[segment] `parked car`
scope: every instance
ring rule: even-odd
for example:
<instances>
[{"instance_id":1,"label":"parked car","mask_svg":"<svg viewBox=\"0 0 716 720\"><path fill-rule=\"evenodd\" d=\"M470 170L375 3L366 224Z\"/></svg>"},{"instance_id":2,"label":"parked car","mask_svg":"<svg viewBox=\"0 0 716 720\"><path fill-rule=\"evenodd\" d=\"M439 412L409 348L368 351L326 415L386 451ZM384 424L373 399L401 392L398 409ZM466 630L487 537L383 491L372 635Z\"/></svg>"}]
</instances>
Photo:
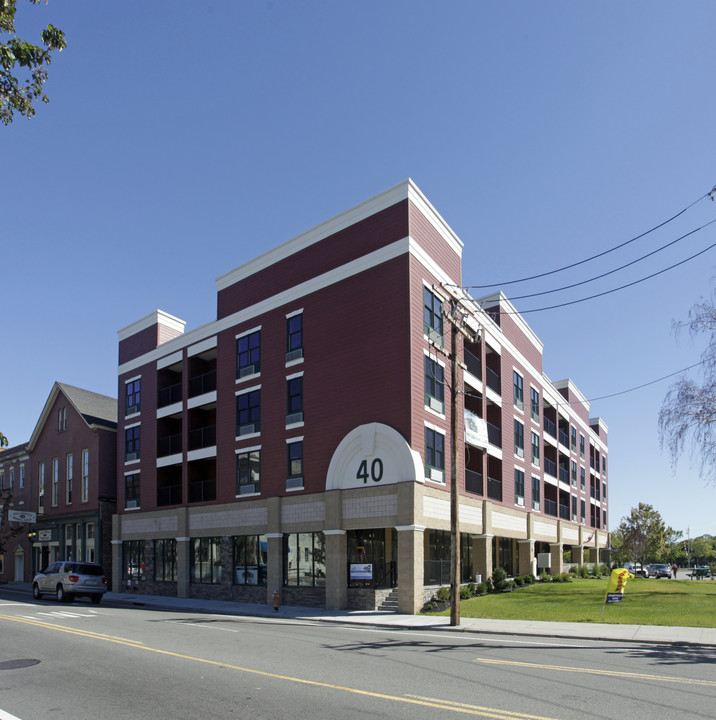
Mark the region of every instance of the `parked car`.
<instances>
[{"instance_id":1,"label":"parked car","mask_svg":"<svg viewBox=\"0 0 716 720\"><path fill-rule=\"evenodd\" d=\"M647 575L646 571L642 569L641 563L623 562L623 567L636 577L641 576L646 577Z\"/></svg>"},{"instance_id":2,"label":"parked car","mask_svg":"<svg viewBox=\"0 0 716 720\"><path fill-rule=\"evenodd\" d=\"M50 564L45 570L34 577L32 585L33 598L41 599L44 594L54 594L59 602L72 602L75 597L89 597L94 604L100 603L103 595L107 590L107 580L101 566L93 563L66 561L59 561Z\"/></svg>"},{"instance_id":3,"label":"parked car","mask_svg":"<svg viewBox=\"0 0 716 720\"><path fill-rule=\"evenodd\" d=\"M660 577L671 578L672 574L671 568L668 565L656 563L648 566L647 573L647 577L662 578Z\"/></svg>"}]
</instances>

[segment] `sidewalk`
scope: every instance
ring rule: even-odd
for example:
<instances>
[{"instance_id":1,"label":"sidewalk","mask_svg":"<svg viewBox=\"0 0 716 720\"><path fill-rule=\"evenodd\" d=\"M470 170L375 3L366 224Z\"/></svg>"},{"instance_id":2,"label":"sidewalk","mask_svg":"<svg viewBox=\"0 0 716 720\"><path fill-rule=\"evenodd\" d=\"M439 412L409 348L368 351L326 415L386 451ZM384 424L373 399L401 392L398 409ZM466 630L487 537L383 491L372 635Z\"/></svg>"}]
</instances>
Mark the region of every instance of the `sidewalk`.
<instances>
[{"instance_id":1,"label":"sidewalk","mask_svg":"<svg viewBox=\"0 0 716 720\"><path fill-rule=\"evenodd\" d=\"M716 628L705 628L585 623L551 622L462 618L459 626L450 626L450 617L419 615L407 615L383 612L336 610L291 606L280 606L277 612L272 606L234 602L107 592L102 603L109 605L173 611L222 615L292 619L307 621L360 625L398 629L435 629L474 633L535 636L566 639L582 639L667 644L678 643L716 647ZM30 583L9 583L0 587L4 591L16 592L26 598L31 598Z\"/></svg>"}]
</instances>

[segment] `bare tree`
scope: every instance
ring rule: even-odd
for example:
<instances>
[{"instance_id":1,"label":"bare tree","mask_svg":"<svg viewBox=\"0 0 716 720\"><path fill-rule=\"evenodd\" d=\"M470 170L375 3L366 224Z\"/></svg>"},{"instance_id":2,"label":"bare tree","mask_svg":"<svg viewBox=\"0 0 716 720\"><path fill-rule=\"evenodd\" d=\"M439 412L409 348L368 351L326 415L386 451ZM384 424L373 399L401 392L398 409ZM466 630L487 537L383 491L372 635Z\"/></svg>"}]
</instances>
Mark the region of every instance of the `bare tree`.
<instances>
[{"instance_id":1,"label":"bare tree","mask_svg":"<svg viewBox=\"0 0 716 720\"><path fill-rule=\"evenodd\" d=\"M699 383L685 375L669 388L662 404L658 422L661 446L667 449L674 467L688 445L699 466L700 476L716 486L716 308L712 301L702 300L690 310L688 323L674 323L676 333L686 328L691 337L706 335L709 342L701 357L703 377Z\"/></svg>"}]
</instances>

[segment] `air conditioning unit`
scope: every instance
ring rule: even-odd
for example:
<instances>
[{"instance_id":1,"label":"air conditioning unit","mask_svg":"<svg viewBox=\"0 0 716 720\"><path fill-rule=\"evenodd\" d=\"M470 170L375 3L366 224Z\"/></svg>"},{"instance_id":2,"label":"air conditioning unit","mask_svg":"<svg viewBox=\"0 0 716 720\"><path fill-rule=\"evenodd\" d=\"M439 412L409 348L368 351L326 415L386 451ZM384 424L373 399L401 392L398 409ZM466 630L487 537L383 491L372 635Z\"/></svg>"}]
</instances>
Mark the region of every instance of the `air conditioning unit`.
<instances>
[{"instance_id":1,"label":"air conditioning unit","mask_svg":"<svg viewBox=\"0 0 716 720\"><path fill-rule=\"evenodd\" d=\"M431 396L429 402L429 407L433 410L441 414L445 413L444 412L444 403L441 401Z\"/></svg>"},{"instance_id":2,"label":"air conditioning unit","mask_svg":"<svg viewBox=\"0 0 716 720\"><path fill-rule=\"evenodd\" d=\"M430 468L430 480L443 483L444 479L444 472L434 468Z\"/></svg>"},{"instance_id":3,"label":"air conditioning unit","mask_svg":"<svg viewBox=\"0 0 716 720\"><path fill-rule=\"evenodd\" d=\"M137 460L138 458L138 453L134 452L130 453L127 453L125 457L125 461L130 461Z\"/></svg>"},{"instance_id":4,"label":"air conditioning unit","mask_svg":"<svg viewBox=\"0 0 716 720\"><path fill-rule=\"evenodd\" d=\"M240 495L249 494L253 494L257 493L255 484L246 484L240 486L239 493Z\"/></svg>"},{"instance_id":5,"label":"air conditioning unit","mask_svg":"<svg viewBox=\"0 0 716 720\"><path fill-rule=\"evenodd\" d=\"M303 411L299 412L293 413L286 416L286 425L297 423L303 421Z\"/></svg>"},{"instance_id":6,"label":"air conditioning unit","mask_svg":"<svg viewBox=\"0 0 716 720\"><path fill-rule=\"evenodd\" d=\"M138 405L134 405L126 408L125 415L135 414L139 412L139 407Z\"/></svg>"},{"instance_id":7,"label":"air conditioning unit","mask_svg":"<svg viewBox=\"0 0 716 720\"><path fill-rule=\"evenodd\" d=\"M524 497L517 497L516 500L516 505L520 507L524 507L525 503L524 501Z\"/></svg>"},{"instance_id":8,"label":"air conditioning unit","mask_svg":"<svg viewBox=\"0 0 716 720\"><path fill-rule=\"evenodd\" d=\"M292 489L303 488L304 483L303 482L303 477L290 477L292 478L287 478L286 483L286 489Z\"/></svg>"},{"instance_id":9,"label":"air conditioning unit","mask_svg":"<svg viewBox=\"0 0 716 720\"><path fill-rule=\"evenodd\" d=\"M125 504L125 508L128 509L133 509L138 507L138 502L135 498L131 500L127 500Z\"/></svg>"},{"instance_id":10,"label":"air conditioning unit","mask_svg":"<svg viewBox=\"0 0 716 720\"><path fill-rule=\"evenodd\" d=\"M256 424L247 424L239 427L239 436L254 433L256 432Z\"/></svg>"},{"instance_id":11,"label":"air conditioning unit","mask_svg":"<svg viewBox=\"0 0 716 720\"><path fill-rule=\"evenodd\" d=\"M303 358L303 348L300 348L287 352L285 358L286 362L290 362L298 359Z\"/></svg>"},{"instance_id":12,"label":"air conditioning unit","mask_svg":"<svg viewBox=\"0 0 716 720\"><path fill-rule=\"evenodd\" d=\"M240 368L239 375L240 378L251 375L256 374L257 370L255 365L251 365Z\"/></svg>"}]
</instances>

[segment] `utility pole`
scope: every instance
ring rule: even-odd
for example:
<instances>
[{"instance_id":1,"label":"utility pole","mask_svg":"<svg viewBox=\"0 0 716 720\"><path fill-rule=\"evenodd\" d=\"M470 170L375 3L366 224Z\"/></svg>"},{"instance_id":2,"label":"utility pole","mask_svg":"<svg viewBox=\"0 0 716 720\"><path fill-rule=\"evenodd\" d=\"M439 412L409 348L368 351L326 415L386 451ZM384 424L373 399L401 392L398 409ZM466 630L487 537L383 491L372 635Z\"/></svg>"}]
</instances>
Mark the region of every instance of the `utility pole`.
<instances>
[{"instance_id":1,"label":"utility pole","mask_svg":"<svg viewBox=\"0 0 716 720\"><path fill-rule=\"evenodd\" d=\"M474 342L480 335L480 330L474 315L475 309L467 305L462 294L456 297L454 288L450 295L450 312L444 312L444 316L451 323L451 349L448 357L451 362L451 385L450 389L451 401L451 489L450 493L451 527L450 599L451 605L450 626L460 625L460 537L458 471L460 446L458 442L459 415L458 396L458 368L465 367L459 355L459 340L460 334Z\"/></svg>"}]
</instances>

